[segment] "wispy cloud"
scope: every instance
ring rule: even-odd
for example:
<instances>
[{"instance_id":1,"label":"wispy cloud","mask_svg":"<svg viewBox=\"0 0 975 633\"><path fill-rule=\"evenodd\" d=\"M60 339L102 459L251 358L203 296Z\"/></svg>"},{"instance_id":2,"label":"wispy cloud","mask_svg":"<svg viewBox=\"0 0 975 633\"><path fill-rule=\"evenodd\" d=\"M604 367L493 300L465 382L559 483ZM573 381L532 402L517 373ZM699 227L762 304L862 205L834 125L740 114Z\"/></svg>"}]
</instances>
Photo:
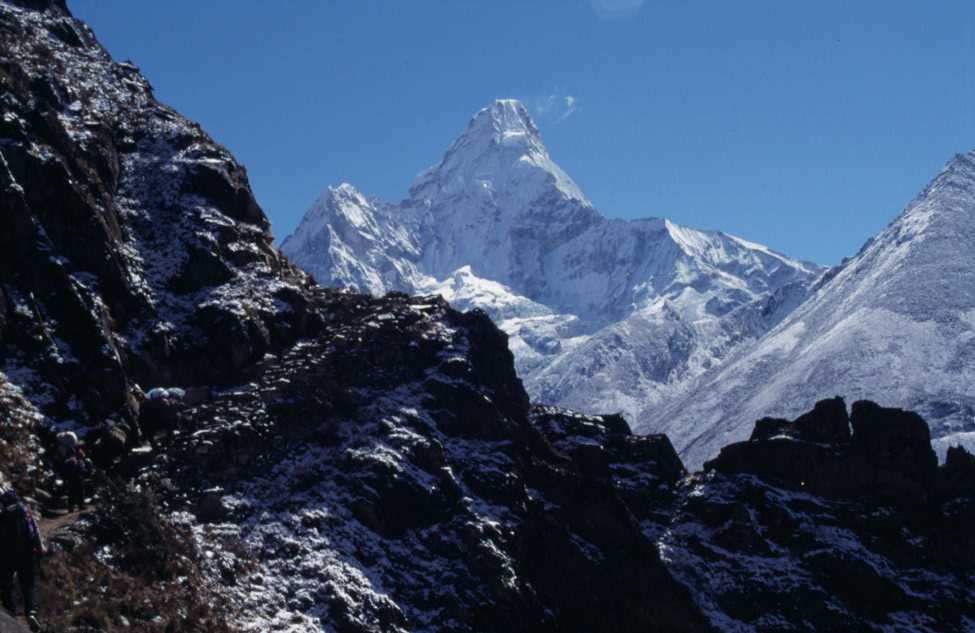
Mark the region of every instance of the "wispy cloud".
<instances>
[{"instance_id":1,"label":"wispy cloud","mask_svg":"<svg viewBox=\"0 0 975 633\"><path fill-rule=\"evenodd\" d=\"M597 17L601 19L610 19L631 17L637 14L645 3L645 0L590 0L590 4Z\"/></svg>"},{"instance_id":2,"label":"wispy cloud","mask_svg":"<svg viewBox=\"0 0 975 633\"><path fill-rule=\"evenodd\" d=\"M533 105L533 115L541 122L553 124L557 124L562 122L571 116L578 110L579 104L579 98L576 96L554 92L535 99Z\"/></svg>"}]
</instances>

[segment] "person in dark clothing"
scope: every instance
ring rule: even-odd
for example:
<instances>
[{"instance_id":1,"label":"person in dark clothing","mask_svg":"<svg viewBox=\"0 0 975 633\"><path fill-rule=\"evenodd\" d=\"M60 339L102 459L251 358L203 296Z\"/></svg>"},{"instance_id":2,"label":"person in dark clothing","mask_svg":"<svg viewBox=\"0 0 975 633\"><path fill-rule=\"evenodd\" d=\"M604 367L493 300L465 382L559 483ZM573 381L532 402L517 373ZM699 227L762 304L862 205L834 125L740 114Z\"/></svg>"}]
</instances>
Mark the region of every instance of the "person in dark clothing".
<instances>
[{"instance_id":1,"label":"person in dark clothing","mask_svg":"<svg viewBox=\"0 0 975 633\"><path fill-rule=\"evenodd\" d=\"M69 512L76 508L81 511L85 502L85 484L93 469L91 461L86 455L81 443L76 434L70 431L64 431L57 434L54 454L56 461L55 466L64 483L67 496L67 507Z\"/></svg>"},{"instance_id":2,"label":"person in dark clothing","mask_svg":"<svg viewBox=\"0 0 975 633\"><path fill-rule=\"evenodd\" d=\"M32 631L40 631L40 626L37 617L37 609L35 587L35 572L39 559L45 550L41 536L31 513L18 497L14 490L8 489L0 495L0 546L3 550L0 560L0 596L4 607L11 615L15 615L14 589L14 576L17 577L23 598L27 621Z\"/></svg>"},{"instance_id":3,"label":"person in dark clothing","mask_svg":"<svg viewBox=\"0 0 975 633\"><path fill-rule=\"evenodd\" d=\"M92 469L91 461L87 457L84 451L80 446L76 446L72 455L66 459L63 465L63 474L67 489L68 497L68 508L69 512L75 508L82 510L85 503L86 494L85 487L86 479L90 476Z\"/></svg>"}]
</instances>

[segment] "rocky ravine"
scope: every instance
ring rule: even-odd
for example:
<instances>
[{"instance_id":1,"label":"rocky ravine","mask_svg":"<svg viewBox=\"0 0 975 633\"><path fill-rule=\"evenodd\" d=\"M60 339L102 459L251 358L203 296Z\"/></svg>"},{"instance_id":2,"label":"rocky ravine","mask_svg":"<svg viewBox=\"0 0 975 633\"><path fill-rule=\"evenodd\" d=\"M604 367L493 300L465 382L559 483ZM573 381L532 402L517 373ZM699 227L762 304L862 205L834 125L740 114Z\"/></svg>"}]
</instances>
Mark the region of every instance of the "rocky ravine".
<instances>
[{"instance_id":1,"label":"rocky ravine","mask_svg":"<svg viewBox=\"0 0 975 633\"><path fill-rule=\"evenodd\" d=\"M70 426L84 432L107 416L131 420L138 407L131 388L175 383L210 390L213 397L184 413L181 432L156 455L129 457L119 470L133 485L101 484L96 512L57 540L45 615L60 631L591 631L972 630L974 460L961 450L937 467L923 421L902 412L855 404L850 433L844 405L825 403L807 420L762 422L753 441L728 447L703 473L688 475L665 436L633 436L620 416L585 416L528 403L504 335L482 312L457 313L438 298L374 297L318 288L275 252L240 165L194 125L159 103L133 65L116 64L60 2L1 2L0 205L8 229L0 256L2 371L0 375L0 472L29 497L48 485L50 429ZM123 582L148 562L160 569L145 588ZM85 539L98 544L91 556L82 554Z\"/></svg>"}]
</instances>

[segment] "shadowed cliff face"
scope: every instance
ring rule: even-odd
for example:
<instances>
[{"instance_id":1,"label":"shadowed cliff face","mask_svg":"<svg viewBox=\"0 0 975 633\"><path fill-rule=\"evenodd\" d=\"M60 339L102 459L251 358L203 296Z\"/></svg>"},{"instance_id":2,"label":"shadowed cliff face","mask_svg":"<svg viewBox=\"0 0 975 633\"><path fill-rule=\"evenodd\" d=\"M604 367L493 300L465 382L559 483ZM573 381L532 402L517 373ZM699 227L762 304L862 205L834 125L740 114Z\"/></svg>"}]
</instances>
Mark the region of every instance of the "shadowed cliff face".
<instances>
[{"instance_id":1,"label":"shadowed cliff face","mask_svg":"<svg viewBox=\"0 0 975 633\"><path fill-rule=\"evenodd\" d=\"M668 527L658 538L659 549L669 570L690 587L711 621L748 625L739 630L913 630L968 631L975 620L975 459L962 448L952 449L945 464L938 467L926 423L916 414L859 400L849 414L841 398L819 402L813 410L794 420L760 419L749 441L729 445L699 473L680 484Z\"/></svg>"},{"instance_id":2,"label":"shadowed cliff face","mask_svg":"<svg viewBox=\"0 0 975 633\"><path fill-rule=\"evenodd\" d=\"M114 63L85 25L72 19L60 3L6 3L0 11L0 87L0 204L5 226L0 238L0 370L14 376L30 398L52 417L85 423L128 410L130 384L221 382L268 351L292 341L301 328L300 288L306 281L272 248L268 222L254 200L243 167L199 128L153 98L151 86L131 63Z\"/></svg>"},{"instance_id":3,"label":"shadowed cliff face","mask_svg":"<svg viewBox=\"0 0 975 633\"><path fill-rule=\"evenodd\" d=\"M71 577L72 556L62 555L59 573L97 597L98 587L83 579L108 570L121 583L125 572L109 512L140 491L154 499L136 505L158 534L186 535L177 576L145 589L132 609L131 630L161 630L151 600L187 574L202 578L199 600L229 607L219 620L243 631L756 631L858 629L965 631L975 620L972 591L975 459L958 449L941 468L932 461L925 426L918 416L865 403L826 402L796 421L760 421L751 441L729 447L702 473L688 475L666 436L634 436L621 416L588 416L528 403L504 334L480 311L461 314L436 297L368 296L318 288L271 248L266 220L250 194L243 168L196 126L156 101L135 66L113 63L88 29L56 2L0 3L0 351L0 471L23 492L41 492L54 477L43 448L51 423L75 424L81 432L107 415L134 416L133 384L206 386L213 397L182 412L176 436L159 451L124 458L118 471L140 487L111 498L107 486L92 519L59 543L93 541L100 556L84 556L84 578ZM76 614L48 614L76 626ZM139 554L139 544L128 538L127 556ZM165 543L145 546L164 558Z\"/></svg>"},{"instance_id":4,"label":"shadowed cliff face","mask_svg":"<svg viewBox=\"0 0 975 633\"><path fill-rule=\"evenodd\" d=\"M601 472L592 474L584 456L553 446L539 429L576 424L574 414L530 407L501 333L482 312L456 313L442 299L389 295L381 299L321 290L325 321L323 333L257 365L247 382L188 412L188 432L171 447L167 461L154 463L142 476L176 481L181 494L171 501L195 511L198 520L188 520L201 544L216 551L211 572L216 578L237 565L242 549L260 562L260 572L251 577L226 579L226 589L246 615L245 624L254 631L293 626L298 630L397 631L420 630L469 631L695 631L708 629L688 591L673 580L625 502ZM633 437L621 419L585 417L577 422L601 434L612 427L615 450L633 450L676 458L667 441ZM217 508L197 503L208 495L202 488L219 489ZM675 480L674 463L665 462L660 482Z\"/></svg>"}]
</instances>

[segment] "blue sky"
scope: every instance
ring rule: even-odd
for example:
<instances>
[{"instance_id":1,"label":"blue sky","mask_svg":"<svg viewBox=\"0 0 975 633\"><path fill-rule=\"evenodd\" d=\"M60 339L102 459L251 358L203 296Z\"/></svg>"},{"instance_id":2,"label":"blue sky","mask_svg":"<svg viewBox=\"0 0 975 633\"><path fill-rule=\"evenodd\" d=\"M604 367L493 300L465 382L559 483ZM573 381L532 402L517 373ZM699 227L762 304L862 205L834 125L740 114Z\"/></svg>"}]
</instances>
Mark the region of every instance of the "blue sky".
<instances>
[{"instance_id":1,"label":"blue sky","mask_svg":"<svg viewBox=\"0 0 975 633\"><path fill-rule=\"evenodd\" d=\"M815 2L582 0L515 2L325 0L313 1L168 0L164 3L111 0L68 0L73 13L88 22L116 59L131 58L151 81L158 97L199 122L247 166L255 194L271 219L276 237L284 238L325 186L347 180L368 194L400 200L417 172L436 162L473 113L497 97L521 98L535 114L550 152L605 215L616 217L665 216L692 227L723 230L824 265L838 262L889 222L953 154L975 148L975 1L872 0Z\"/></svg>"}]
</instances>

